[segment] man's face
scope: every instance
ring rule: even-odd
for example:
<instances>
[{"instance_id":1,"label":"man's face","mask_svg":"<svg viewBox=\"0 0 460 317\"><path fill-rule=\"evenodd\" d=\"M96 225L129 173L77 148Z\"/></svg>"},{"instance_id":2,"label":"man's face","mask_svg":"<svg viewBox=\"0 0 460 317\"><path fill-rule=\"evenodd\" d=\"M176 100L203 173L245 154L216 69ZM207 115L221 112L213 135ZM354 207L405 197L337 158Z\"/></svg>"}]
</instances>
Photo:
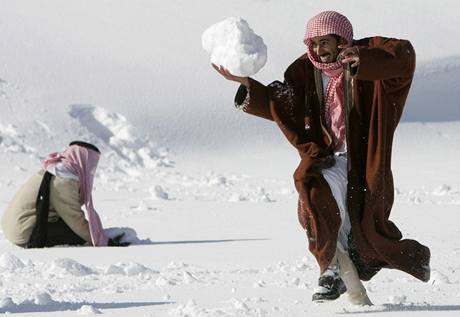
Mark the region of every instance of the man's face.
<instances>
[{"instance_id":1,"label":"man's face","mask_svg":"<svg viewBox=\"0 0 460 317\"><path fill-rule=\"evenodd\" d=\"M323 63L328 63L335 62L337 58L339 52L338 45L341 45L333 35L327 35L325 36L321 36L315 37L311 39L313 52L319 57L319 61Z\"/></svg>"}]
</instances>

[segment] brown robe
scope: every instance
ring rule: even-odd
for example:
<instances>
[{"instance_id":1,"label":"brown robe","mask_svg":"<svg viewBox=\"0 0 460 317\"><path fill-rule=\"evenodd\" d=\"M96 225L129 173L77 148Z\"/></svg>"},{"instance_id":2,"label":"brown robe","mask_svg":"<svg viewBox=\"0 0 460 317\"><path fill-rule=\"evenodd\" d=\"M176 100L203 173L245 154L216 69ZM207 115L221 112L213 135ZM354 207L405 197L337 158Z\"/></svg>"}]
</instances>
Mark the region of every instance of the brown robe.
<instances>
[{"instance_id":1,"label":"brown robe","mask_svg":"<svg viewBox=\"0 0 460 317\"><path fill-rule=\"evenodd\" d=\"M394 191L391 167L391 153L394 132L400 120L415 70L415 52L409 41L377 37L356 40L353 45L359 48L360 64L352 76L349 70L344 71L344 104L346 110L348 177L347 204L352 227L349 242L349 253L357 268L361 279L368 280L382 268L390 268L402 270L423 281L429 281L430 250L414 240L402 239L402 234L389 218L394 199ZM324 158L333 154L330 135L324 123L321 74L311 63L305 54L292 63L285 72L285 79L283 83L277 81L266 86L250 78L248 103L242 109L251 114L275 121L288 140L298 151L301 161L294 174L295 185L299 195L298 214L300 223L307 233L310 251L315 257L323 273L335 255L338 232L341 223L339 210L328 185L320 172L312 169L312 165L321 164ZM241 86L236 97L236 103L240 104L247 94L246 88Z\"/></svg>"}]
</instances>

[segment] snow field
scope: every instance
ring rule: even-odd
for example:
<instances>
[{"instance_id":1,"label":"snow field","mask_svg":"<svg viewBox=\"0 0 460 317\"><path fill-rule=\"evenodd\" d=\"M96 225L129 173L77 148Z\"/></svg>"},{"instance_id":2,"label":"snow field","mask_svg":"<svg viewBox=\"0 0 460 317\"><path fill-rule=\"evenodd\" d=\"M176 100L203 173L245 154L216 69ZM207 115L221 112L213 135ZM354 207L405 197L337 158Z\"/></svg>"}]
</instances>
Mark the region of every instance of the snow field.
<instances>
[{"instance_id":1,"label":"snow field","mask_svg":"<svg viewBox=\"0 0 460 317\"><path fill-rule=\"evenodd\" d=\"M435 303L447 303L453 309L458 298L459 264L448 260L460 254L460 248L451 248L449 242L459 233L457 225L449 220L455 218L459 203L457 185L440 185L428 190L417 188L397 192L393 218L407 238L416 238L433 249L432 278L428 284L422 284L406 274L390 270L382 270L372 281L365 284L376 306L369 308L350 307L344 298L326 305L312 305L310 298L318 274L316 264L306 252L306 241L295 215L295 194L282 195L286 185L282 180L262 179L244 175L222 173L188 176L186 172L179 172L177 167L162 167L149 172L147 178L128 181L122 189L112 186L98 186L95 195L96 207L100 212L104 224L112 235L127 231L127 240L135 242L130 248L53 248L40 252L21 250L0 239L0 272L2 279L1 308L5 312L46 312L51 315L96 312L115 316L123 314L123 304L104 305L108 298L133 298L132 307L142 308L140 316L156 315L165 316L300 316L315 311L319 315L334 312L350 313L375 312L407 313L439 311ZM256 199L248 193L249 184L264 184L275 199L271 203ZM145 186L147 180L161 185L171 198L161 199L152 196L152 185ZM255 199L236 202L228 201L229 191L240 192ZM445 219L437 220L438 208L442 208ZM437 219L435 231L428 219ZM427 221L419 221L418 214L423 214ZM245 182L237 182L236 176L243 178ZM186 191L191 187L196 188L191 194ZM104 260L97 259L102 252ZM145 306L136 303L152 303ZM257 185L253 189L257 194Z\"/></svg>"},{"instance_id":2,"label":"snow field","mask_svg":"<svg viewBox=\"0 0 460 317\"><path fill-rule=\"evenodd\" d=\"M310 303L310 297L317 274L316 265L310 256L299 257L304 237L300 233L294 241L291 237L280 241L277 233L269 241L212 242L170 241L165 245L161 244L146 246L154 255L156 263L151 260L139 259L142 264L137 262L117 262L103 266L65 258L44 261L23 257L18 257L6 252L0 258L0 270L2 277L2 310L13 312L33 312L46 311L52 316L54 310L56 315L83 311L89 307L111 316L123 316L122 310L117 310L115 304L105 306L96 298L132 298L134 293L137 300L132 302L133 307L140 300L150 299L151 306L144 307L142 316L272 316L286 315L301 316L305 314L326 315L333 312L340 313L388 312L397 315L433 312L433 317L445 310L455 310L459 279L457 273L460 267L439 254L458 256L460 249L451 249L445 242L452 238L452 226L446 226L448 220L438 224L446 229L445 234L433 233L421 235L428 228L424 224L417 230L410 226L404 230L416 238L423 236L424 242L436 243L432 266L433 270L432 278L428 284L422 284L406 274L390 270L383 270L370 282L365 283L371 298L377 306L368 308L350 307L344 297L335 302L321 305ZM421 212L429 216L429 206L402 207L407 215L400 218L402 212L396 213L398 223L409 221ZM265 212L255 209L255 215L247 215L245 221L252 223ZM224 255L220 261L216 261L216 252L223 251L237 253ZM174 213L167 219L173 219L184 211L174 212L178 207L164 213ZM165 231L155 230L159 241L168 235ZM256 250L263 260L255 260L248 255ZM189 223L195 218L194 211L184 215ZM279 221L287 216L278 211L276 217ZM261 228L254 227L251 233L262 233ZM453 216L456 208L452 208L446 216ZM272 262L276 259L287 258L292 260ZM289 246L290 251L283 250L282 245ZM235 212L235 218L243 215L239 212ZM285 232L282 226L277 226L278 230ZM281 254L273 255L274 248ZM58 247L52 253L58 256ZM209 213L207 223L213 217ZM271 226L265 233L276 228ZM228 248L227 243L236 245ZM293 220L288 227L295 225ZM449 304L444 306L435 303Z\"/></svg>"},{"instance_id":3,"label":"snow field","mask_svg":"<svg viewBox=\"0 0 460 317\"><path fill-rule=\"evenodd\" d=\"M1 1L0 33L2 57L0 65L0 210L4 210L19 186L40 168L40 161L50 152L63 149L70 140L82 139L95 143L103 152L95 182L94 203L110 236L125 232L125 240L133 243L127 248L58 247L40 250L24 250L11 245L0 232L0 313L22 316L70 316L91 315L148 317L169 316L197 317L218 316L418 316L457 316L460 312L458 227L460 198L459 167L460 146L459 67L460 47L455 24L458 4L453 0L443 2L389 1L376 6L367 1L344 2L337 0L325 2L294 0L289 2L244 0L195 2L176 0L159 3L150 1ZM417 53L418 65L405 112L395 137L393 164L395 184L395 203L391 217L407 238L415 238L432 250L432 278L426 285L401 272L385 269L366 285L375 307L350 307L345 296L336 301L319 305L310 301L318 276L317 265L307 251L307 242L296 218L297 197L291 180L298 158L273 124L233 110L235 84L224 81L209 65L209 54L203 50L202 34L209 26L230 16L243 16L269 49L269 56L254 33L245 38L250 26L237 19L228 31L235 41L213 45L226 53L240 49L244 60L222 55L247 73L258 72L255 78L266 84L281 77L286 67L306 50L302 42L306 20L318 11L333 9L346 14L354 25L356 38L379 35L410 39ZM258 70L244 64L256 57ZM218 40L224 37L215 29ZM258 47L247 45L254 40Z\"/></svg>"}]
</instances>

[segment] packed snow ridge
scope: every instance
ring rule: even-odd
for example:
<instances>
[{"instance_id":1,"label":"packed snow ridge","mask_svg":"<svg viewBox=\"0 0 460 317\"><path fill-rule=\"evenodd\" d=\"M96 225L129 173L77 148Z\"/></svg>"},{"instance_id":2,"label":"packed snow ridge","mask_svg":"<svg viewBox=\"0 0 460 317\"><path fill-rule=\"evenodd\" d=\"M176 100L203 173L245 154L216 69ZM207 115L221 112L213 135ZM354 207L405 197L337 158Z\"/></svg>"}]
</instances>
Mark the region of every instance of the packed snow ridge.
<instances>
[{"instance_id":1,"label":"packed snow ridge","mask_svg":"<svg viewBox=\"0 0 460 317\"><path fill-rule=\"evenodd\" d=\"M231 17L209 27L202 35L202 46L211 56L211 62L218 65L221 65L228 69L232 74L242 76L251 76L255 74L265 65L267 58L267 48L262 38L255 33L244 19L237 17Z\"/></svg>"},{"instance_id":2,"label":"packed snow ridge","mask_svg":"<svg viewBox=\"0 0 460 317\"><path fill-rule=\"evenodd\" d=\"M154 168L158 166L171 166L174 164L167 157L168 154L166 148L156 147L148 138L141 138L135 134L135 130L131 123L121 114L114 112L110 112L101 107L90 105L70 105L69 115L80 123L80 134L85 140L89 140L105 149L104 154L112 164L115 169L119 168L124 169L132 167L137 167Z\"/></svg>"},{"instance_id":3,"label":"packed snow ridge","mask_svg":"<svg viewBox=\"0 0 460 317\"><path fill-rule=\"evenodd\" d=\"M45 109L30 113L30 102L26 92L19 86L0 78L0 106L4 114L0 122L0 152L14 154L24 154L37 161L37 165L48 153L62 150L70 141L78 139L92 143L101 149L103 154L101 167L109 173L118 172L133 174L139 174L141 169L153 169L157 167L171 167L175 164L170 160L168 150L154 143L148 135L140 135L124 115L95 105L87 104L76 104L52 110L52 116L42 116L49 110Z\"/></svg>"}]
</instances>

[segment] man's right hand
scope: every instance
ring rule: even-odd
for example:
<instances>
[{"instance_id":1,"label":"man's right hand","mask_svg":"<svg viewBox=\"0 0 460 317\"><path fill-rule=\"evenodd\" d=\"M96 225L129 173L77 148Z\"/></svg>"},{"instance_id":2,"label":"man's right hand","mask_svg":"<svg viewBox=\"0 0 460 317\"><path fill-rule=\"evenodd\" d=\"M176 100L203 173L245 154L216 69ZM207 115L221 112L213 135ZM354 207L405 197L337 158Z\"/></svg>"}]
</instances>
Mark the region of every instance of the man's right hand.
<instances>
[{"instance_id":1,"label":"man's right hand","mask_svg":"<svg viewBox=\"0 0 460 317\"><path fill-rule=\"evenodd\" d=\"M318 173L325 169L331 168L331 167L335 165L335 157L332 155L330 155L323 158L321 158L315 161L312 166L311 169L313 172L317 172Z\"/></svg>"},{"instance_id":2,"label":"man's right hand","mask_svg":"<svg viewBox=\"0 0 460 317\"><path fill-rule=\"evenodd\" d=\"M125 247L130 245L132 243L128 242L123 242L121 241L124 236L125 233L124 232L112 238L109 238L108 242L108 246L115 247Z\"/></svg>"},{"instance_id":3,"label":"man's right hand","mask_svg":"<svg viewBox=\"0 0 460 317\"><path fill-rule=\"evenodd\" d=\"M226 79L229 80L237 82L249 88L249 77L244 77L236 76L230 73L227 69L220 65L219 66L215 64L212 63L212 67L220 74Z\"/></svg>"}]
</instances>

